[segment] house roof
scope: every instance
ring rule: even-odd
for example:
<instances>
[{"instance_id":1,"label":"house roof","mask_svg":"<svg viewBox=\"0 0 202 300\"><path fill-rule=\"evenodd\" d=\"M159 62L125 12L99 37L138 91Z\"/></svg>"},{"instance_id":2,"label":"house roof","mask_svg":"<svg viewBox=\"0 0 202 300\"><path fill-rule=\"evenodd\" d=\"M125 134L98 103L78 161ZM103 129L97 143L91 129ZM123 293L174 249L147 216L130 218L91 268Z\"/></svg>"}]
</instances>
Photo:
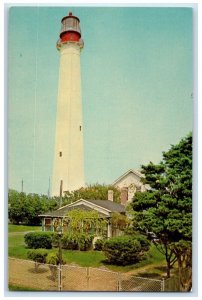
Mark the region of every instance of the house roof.
<instances>
[{"instance_id":1,"label":"house roof","mask_svg":"<svg viewBox=\"0 0 202 300\"><path fill-rule=\"evenodd\" d=\"M106 209L111 212L125 212L125 206L109 200L85 200L87 201L101 207Z\"/></svg>"},{"instance_id":2,"label":"house roof","mask_svg":"<svg viewBox=\"0 0 202 300\"><path fill-rule=\"evenodd\" d=\"M100 217L103 217L113 212L117 212L124 213L126 208L122 205L108 200L85 200L81 199L74 202L58 209L54 211L41 214L41 215L38 216L49 217L65 217L69 211L76 209L79 209L89 211L95 210L99 212Z\"/></svg>"},{"instance_id":3,"label":"house roof","mask_svg":"<svg viewBox=\"0 0 202 300\"><path fill-rule=\"evenodd\" d=\"M143 176L144 178L143 173L142 175L139 171L132 169L131 169L126 172L113 182L113 185L116 185L118 183L129 174L132 173L138 177L139 177L140 180Z\"/></svg>"}]
</instances>

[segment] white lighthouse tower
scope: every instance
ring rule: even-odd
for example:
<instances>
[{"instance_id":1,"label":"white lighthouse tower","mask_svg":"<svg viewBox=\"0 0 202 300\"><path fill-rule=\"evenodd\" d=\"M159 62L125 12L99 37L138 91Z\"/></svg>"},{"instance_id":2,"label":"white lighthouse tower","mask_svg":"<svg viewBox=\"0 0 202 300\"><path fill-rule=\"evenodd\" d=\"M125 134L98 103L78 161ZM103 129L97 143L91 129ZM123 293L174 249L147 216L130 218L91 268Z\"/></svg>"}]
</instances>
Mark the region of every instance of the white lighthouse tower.
<instances>
[{"instance_id":1,"label":"white lighthouse tower","mask_svg":"<svg viewBox=\"0 0 202 300\"><path fill-rule=\"evenodd\" d=\"M83 40L81 39L80 20L70 12L69 15L64 17L61 21L62 25L59 39L57 43L57 48L60 53L59 84L58 88L57 113L55 139L55 147L53 171L52 186L52 196L61 196L64 191L70 191L75 190L84 186L84 174L83 151L83 135L82 112L81 89L80 60L80 53L83 46Z\"/></svg>"}]
</instances>

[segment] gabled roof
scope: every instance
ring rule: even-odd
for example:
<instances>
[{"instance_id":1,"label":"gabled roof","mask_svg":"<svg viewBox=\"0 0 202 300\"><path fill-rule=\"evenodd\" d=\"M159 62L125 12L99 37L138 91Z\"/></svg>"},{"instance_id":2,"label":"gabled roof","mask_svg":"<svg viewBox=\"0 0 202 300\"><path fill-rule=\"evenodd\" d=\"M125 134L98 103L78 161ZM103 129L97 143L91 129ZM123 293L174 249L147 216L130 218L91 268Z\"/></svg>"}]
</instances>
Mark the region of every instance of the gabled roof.
<instances>
[{"instance_id":1,"label":"gabled roof","mask_svg":"<svg viewBox=\"0 0 202 300\"><path fill-rule=\"evenodd\" d=\"M131 169L129 170L121 176L116 180L113 182L113 185L115 185L128 175L131 173L132 173L137 176L138 176L140 180L143 176L144 175L139 172L139 171L132 169Z\"/></svg>"},{"instance_id":2,"label":"gabled roof","mask_svg":"<svg viewBox=\"0 0 202 300\"><path fill-rule=\"evenodd\" d=\"M115 212L125 213L125 208L123 205L107 200L87 200L81 199L69 204L64 206L54 211L45 213L38 216L49 217L65 217L69 211L76 209L79 209L89 211L95 210L99 212L99 215L105 217L110 215L110 213Z\"/></svg>"}]
</instances>

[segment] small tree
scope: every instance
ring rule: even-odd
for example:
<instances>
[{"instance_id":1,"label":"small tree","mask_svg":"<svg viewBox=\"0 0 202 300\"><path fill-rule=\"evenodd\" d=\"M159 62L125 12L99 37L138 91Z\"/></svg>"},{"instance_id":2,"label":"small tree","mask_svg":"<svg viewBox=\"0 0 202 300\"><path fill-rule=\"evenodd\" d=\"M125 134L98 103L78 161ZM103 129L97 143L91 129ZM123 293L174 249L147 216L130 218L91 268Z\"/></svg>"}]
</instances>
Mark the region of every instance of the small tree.
<instances>
[{"instance_id":1,"label":"small tree","mask_svg":"<svg viewBox=\"0 0 202 300\"><path fill-rule=\"evenodd\" d=\"M46 263L50 265L49 266L51 273L51 278L54 282L57 278L57 265L59 265L59 258L57 254L53 253L49 253L46 258Z\"/></svg>"},{"instance_id":2,"label":"small tree","mask_svg":"<svg viewBox=\"0 0 202 300\"><path fill-rule=\"evenodd\" d=\"M46 263L46 257L48 254L47 250L41 249L37 249L33 250L29 250L27 253L27 257L35 262L35 271L38 272L38 267L39 269L40 264L42 264Z\"/></svg>"}]
</instances>

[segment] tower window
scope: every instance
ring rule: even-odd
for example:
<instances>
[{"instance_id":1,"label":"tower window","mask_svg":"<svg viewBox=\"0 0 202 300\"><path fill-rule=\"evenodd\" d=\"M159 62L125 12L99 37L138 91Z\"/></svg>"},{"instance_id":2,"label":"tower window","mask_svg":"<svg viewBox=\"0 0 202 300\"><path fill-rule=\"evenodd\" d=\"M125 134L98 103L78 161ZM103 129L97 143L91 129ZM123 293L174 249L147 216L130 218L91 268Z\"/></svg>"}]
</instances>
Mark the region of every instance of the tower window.
<instances>
[{"instance_id":1,"label":"tower window","mask_svg":"<svg viewBox=\"0 0 202 300\"><path fill-rule=\"evenodd\" d=\"M81 132L81 130L82 126L80 124L79 128Z\"/></svg>"},{"instance_id":2,"label":"tower window","mask_svg":"<svg viewBox=\"0 0 202 300\"><path fill-rule=\"evenodd\" d=\"M62 156L62 152L60 150L59 155L61 158Z\"/></svg>"}]
</instances>

